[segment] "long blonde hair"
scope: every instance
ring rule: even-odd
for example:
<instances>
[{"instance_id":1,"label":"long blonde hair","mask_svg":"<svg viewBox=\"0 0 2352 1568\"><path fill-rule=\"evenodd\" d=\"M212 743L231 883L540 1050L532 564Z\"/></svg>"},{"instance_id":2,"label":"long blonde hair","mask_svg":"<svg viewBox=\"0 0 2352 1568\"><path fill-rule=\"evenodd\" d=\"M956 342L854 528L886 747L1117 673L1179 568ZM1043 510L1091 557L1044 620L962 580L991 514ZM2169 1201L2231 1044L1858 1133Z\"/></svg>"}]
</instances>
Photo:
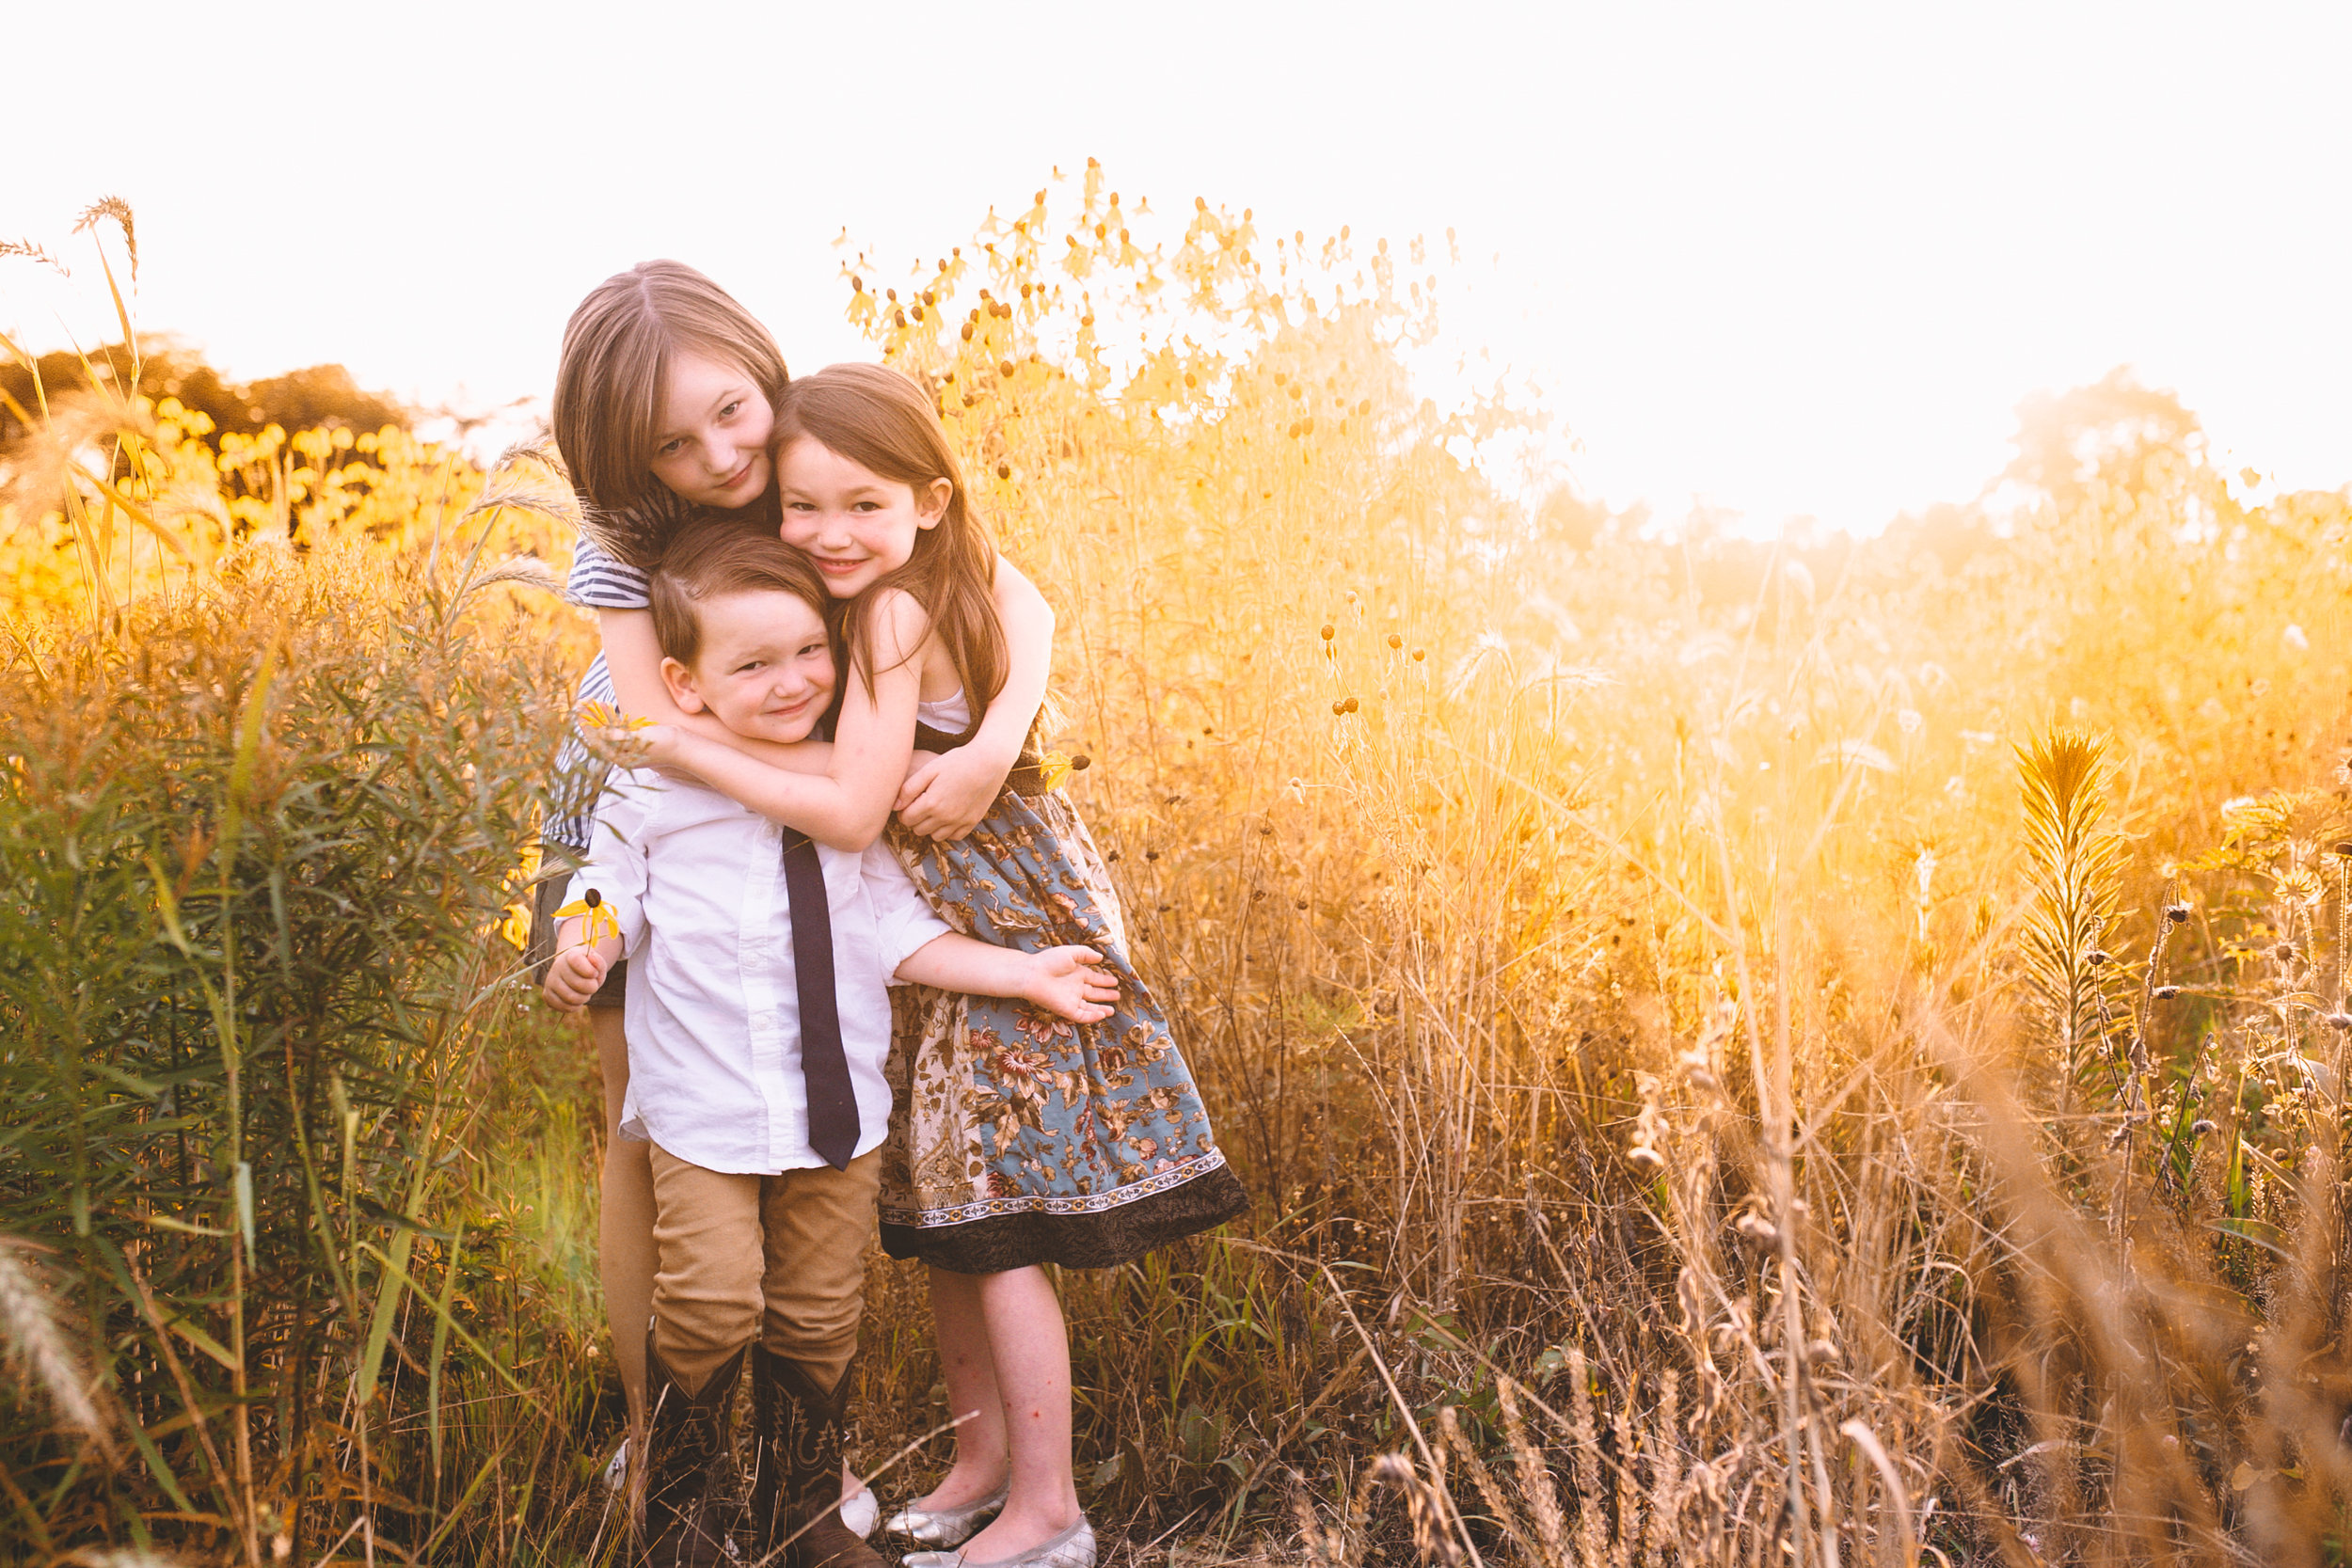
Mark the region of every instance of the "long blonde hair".
<instances>
[{"instance_id":1,"label":"long blonde hair","mask_svg":"<svg viewBox=\"0 0 2352 1568\"><path fill-rule=\"evenodd\" d=\"M952 488L940 523L918 533L910 559L849 605L843 629L854 668L870 683L875 673L866 616L876 590L891 586L908 593L925 610L958 675L976 724L1004 685L1008 665L1007 641L993 593L997 555L993 541L970 504L959 466L930 400L917 385L897 371L871 364L838 364L794 381L776 406L771 451L780 457L786 443L803 436L882 477L921 491L943 478Z\"/></svg>"},{"instance_id":2,"label":"long blonde hair","mask_svg":"<svg viewBox=\"0 0 2352 1568\"><path fill-rule=\"evenodd\" d=\"M647 261L597 285L574 310L565 329L550 409L552 435L580 501L583 531L611 553L639 568L651 568L669 534L691 509L651 475L670 363L681 352L700 354L735 366L753 380L772 408L778 405L790 381L785 362L770 332L736 300L698 270L674 261Z\"/></svg>"}]
</instances>

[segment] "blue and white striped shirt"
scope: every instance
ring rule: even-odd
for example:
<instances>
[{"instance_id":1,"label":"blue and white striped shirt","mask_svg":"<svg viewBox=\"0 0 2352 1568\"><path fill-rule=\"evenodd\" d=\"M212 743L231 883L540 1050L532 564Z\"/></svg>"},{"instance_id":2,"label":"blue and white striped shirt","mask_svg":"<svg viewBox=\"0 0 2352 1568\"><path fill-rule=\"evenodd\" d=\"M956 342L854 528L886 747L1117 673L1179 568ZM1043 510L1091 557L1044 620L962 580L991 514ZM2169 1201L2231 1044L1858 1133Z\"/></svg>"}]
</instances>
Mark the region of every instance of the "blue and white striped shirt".
<instances>
[{"instance_id":1,"label":"blue and white striped shirt","mask_svg":"<svg viewBox=\"0 0 2352 1568\"><path fill-rule=\"evenodd\" d=\"M647 575L607 553L584 534L577 542L566 582L565 598L570 604L592 609L645 609L649 602ZM592 846L596 818L594 803L603 790L605 771L575 735L568 735L556 761L559 801L587 801L583 811L549 819L542 829L542 838L575 852L574 859L584 857ZM580 681L575 701L618 705L604 654L600 650Z\"/></svg>"}]
</instances>

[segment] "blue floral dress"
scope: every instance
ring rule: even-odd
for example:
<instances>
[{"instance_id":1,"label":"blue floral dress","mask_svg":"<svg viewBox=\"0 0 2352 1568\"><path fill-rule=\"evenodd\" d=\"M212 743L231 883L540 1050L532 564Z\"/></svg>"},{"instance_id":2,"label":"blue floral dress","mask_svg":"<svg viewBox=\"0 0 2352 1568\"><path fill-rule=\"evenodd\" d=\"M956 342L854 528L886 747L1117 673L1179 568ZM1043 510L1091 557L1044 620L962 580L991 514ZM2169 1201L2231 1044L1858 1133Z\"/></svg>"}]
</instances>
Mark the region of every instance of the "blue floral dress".
<instances>
[{"instance_id":1,"label":"blue floral dress","mask_svg":"<svg viewBox=\"0 0 2352 1568\"><path fill-rule=\"evenodd\" d=\"M1032 952L1070 943L1097 947L1121 988L1113 1016L1096 1024L1072 1024L1024 1003L907 986L894 989L893 1116L879 1203L882 1243L889 1254L971 1275L1050 1262L1068 1267L1110 1268L1245 1212L1248 1196L1226 1163L1166 1018L1133 968L1120 902L1089 832L1062 790L1046 788L1041 768L1025 762L971 835L939 844L890 822L888 841L938 915L979 940ZM920 708L917 747L944 752L963 738L933 724L965 727L961 699Z\"/></svg>"}]
</instances>

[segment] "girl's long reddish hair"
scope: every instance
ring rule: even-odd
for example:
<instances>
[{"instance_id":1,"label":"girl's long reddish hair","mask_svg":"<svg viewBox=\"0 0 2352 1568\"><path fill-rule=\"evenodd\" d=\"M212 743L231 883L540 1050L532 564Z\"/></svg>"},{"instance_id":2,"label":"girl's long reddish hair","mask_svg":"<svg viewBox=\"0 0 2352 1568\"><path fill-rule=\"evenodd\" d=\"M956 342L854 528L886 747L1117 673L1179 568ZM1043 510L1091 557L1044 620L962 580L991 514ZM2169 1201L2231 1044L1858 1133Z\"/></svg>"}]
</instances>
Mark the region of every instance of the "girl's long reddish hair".
<instances>
[{"instance_id":1,"label":"girl's long reddish hair","mask_svg":"<svg viewBox=\"0 0 2352 1568\"><path fill-rule=\"evenodd\" d=\"M952 486L946 512L938 523L917 534L911 558L850 604L843 621L852 666L870 685L875 673L867 616L877 589L902 589L923 608L956 670L976 726L1003 686L1008 667L1007 641L993 593L997 555L993 541L971 507L958 464L929 398L912 379L884 366L840 363L793 381L777 405L771 451L779 458L789 440L805 437L884 478L921 491L943 478Z\"/></svg>"}]
</instances>

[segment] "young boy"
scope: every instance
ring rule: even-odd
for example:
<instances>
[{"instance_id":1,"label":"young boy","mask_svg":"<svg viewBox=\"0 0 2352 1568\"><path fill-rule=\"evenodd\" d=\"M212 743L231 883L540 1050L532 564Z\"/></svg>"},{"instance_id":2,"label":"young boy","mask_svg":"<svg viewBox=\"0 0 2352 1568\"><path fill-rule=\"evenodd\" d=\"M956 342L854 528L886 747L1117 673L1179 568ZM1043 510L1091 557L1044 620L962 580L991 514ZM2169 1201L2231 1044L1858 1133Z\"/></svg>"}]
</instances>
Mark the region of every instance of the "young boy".
<instances>
[{"instance_id":1,"label":"young boy","mask_svg":"<svg viewBox=\"0 0 2352 1568\"><path fill-rule=\"evenodd\" d=\"M645 1529L658 1568L707 1568L729 1560L711 1484L730 1450L727 1414L747 1350L753 1364L757 1457L753 1490L756 1560L802 1531L784 1560L792 1568L878 1568L882 1560L839 1521L843 1427L890 1095L882 1071L891 1038L887 985L899 981L1028 1001L1077 1022L1106 1017L1117 988L1086 947L1025 954L963 938L930 914L893 856L879 844L857 855L820 847L697 784L619 768L599 811L590 861L573 879L569 901L591 908L564 926L543 989L565 1011L583 1006L620 956L631 962L626 1022L631 1066L622 1131L651 1142L659 1263L648 1352ZM773 535L712 522L682 532L652 578L650 599L665 682L678 705L754 740L805 740L829 710L836 682L824 584L805 560Z\"/></svg>"}]
</instances>

